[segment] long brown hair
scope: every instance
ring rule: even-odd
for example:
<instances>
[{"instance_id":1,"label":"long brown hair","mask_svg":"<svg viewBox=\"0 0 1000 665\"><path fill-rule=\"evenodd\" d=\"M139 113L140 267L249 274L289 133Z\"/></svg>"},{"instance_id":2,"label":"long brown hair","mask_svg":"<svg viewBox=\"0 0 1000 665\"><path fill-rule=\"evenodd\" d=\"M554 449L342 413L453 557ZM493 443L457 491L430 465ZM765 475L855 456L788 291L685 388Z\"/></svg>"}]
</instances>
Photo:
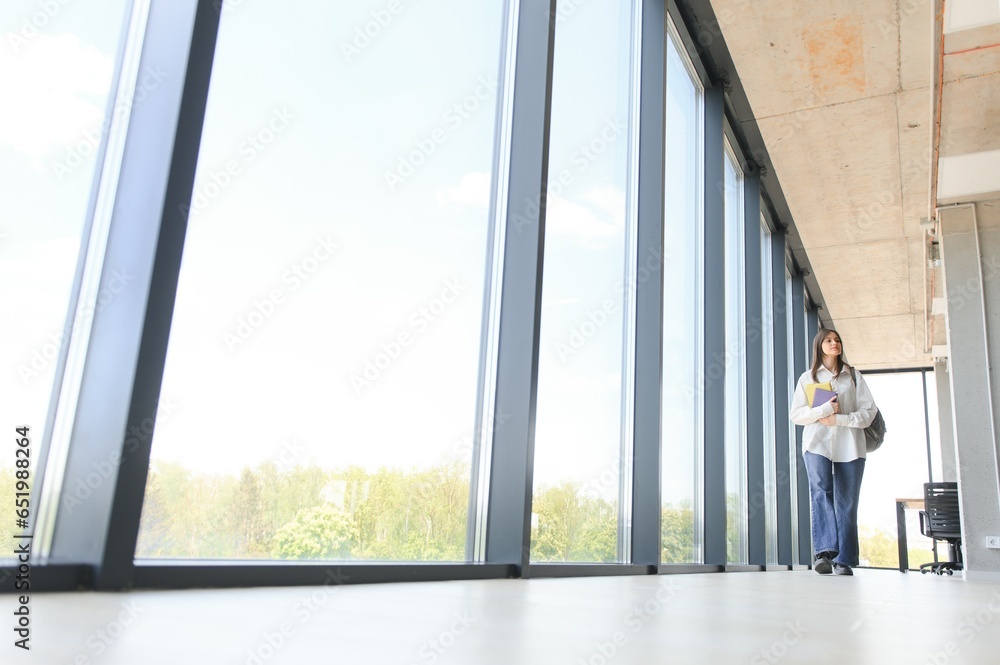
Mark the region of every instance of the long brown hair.
<instances>
[{"instance_id":1,"label":"long brown hair","mask_svg":"<svg viewBox=\"0 0 1000 665\"><path fill-rule=\"evenodd\" d=\"M845 367L850 368L846 361L844 347L842 339L838 332L834 329L821 327L814 339L812 347L813 351L813 356L811 370L811 375L814 382L818 382L817 372L822 363L823 353L822 348L822 344L826 337L831 333L835 334L840 339L841 349L841 354L836 358L837 366L837 371L834 375L838 375L843 371Z\"/></svg>"}]
</instances>

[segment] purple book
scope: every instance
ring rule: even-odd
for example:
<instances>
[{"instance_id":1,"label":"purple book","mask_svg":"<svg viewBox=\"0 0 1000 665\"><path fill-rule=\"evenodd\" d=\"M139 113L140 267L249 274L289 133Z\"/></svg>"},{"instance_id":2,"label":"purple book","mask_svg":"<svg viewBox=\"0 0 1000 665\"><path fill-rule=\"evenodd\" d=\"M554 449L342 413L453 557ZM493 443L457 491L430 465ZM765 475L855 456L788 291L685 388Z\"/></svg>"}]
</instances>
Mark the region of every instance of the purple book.
<instances>
[{"instance_id":1,"label":"purple book","mask_svg":"<svg viewBox=\"0 0 1000 665\"><path fill-rule=\"evenodd\" d=\"M817 388L813 397L813 408L817 407L837 397L837 393L820 388Z\"/></svg>"}]
</instances>

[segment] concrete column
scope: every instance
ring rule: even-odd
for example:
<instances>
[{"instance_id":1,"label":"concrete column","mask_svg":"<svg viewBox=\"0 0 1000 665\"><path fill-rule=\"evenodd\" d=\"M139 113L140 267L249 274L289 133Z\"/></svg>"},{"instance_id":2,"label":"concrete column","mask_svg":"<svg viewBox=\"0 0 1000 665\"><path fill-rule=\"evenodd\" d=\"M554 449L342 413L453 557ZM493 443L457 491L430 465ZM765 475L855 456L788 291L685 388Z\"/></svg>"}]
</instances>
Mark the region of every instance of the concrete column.
<instances>
[{"instance_id":1,"label":"concrete column","mask_svg":"<svg viewBox=\"0 0 1000 665\"><path fill-rule=\"evenodd\" d=\"M990 369L990 360L1000 350L1000 208L995 201L940 209L942 248L947 306L946 318L949 344L951 401L962 518L963 545L967 580L1000 582L1000 549L986 549L986 536L1000 536L1000 475L996 429L1000 380Z\"/></svg>"}]
</instances>

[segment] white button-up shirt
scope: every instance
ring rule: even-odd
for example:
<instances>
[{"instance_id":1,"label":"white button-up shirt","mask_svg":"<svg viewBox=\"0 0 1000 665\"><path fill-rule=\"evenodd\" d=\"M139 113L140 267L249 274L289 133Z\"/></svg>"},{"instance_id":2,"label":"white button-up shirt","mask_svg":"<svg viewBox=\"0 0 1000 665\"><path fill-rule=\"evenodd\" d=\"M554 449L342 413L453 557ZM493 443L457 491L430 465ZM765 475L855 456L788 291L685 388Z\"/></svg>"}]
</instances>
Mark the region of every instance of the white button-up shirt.
<instances>
[{"instance_id":1,"label":"white button-up shirt","mask_svg":"<svg viewBox=\"0 0 1000 665\"><path fill-rule=\"evenodd\" d=\"M797 425L804 426L802 445L803 452L807 451L827 458L835 462L847 462L866 457L866 441L864 430L872 421L877 410L872 396L861 373L855 369L856 386L847 367L836 377L826 367L821 365L814 380L810 371L803 372L798 381L790 409L790 419ZM840 413L835 416L836 426L824 425L816 421L833 414L833 405L829 401L815 408L808 406L805 388L807 384L830 382L840 407Z\"/></svg>"}]
</instances>

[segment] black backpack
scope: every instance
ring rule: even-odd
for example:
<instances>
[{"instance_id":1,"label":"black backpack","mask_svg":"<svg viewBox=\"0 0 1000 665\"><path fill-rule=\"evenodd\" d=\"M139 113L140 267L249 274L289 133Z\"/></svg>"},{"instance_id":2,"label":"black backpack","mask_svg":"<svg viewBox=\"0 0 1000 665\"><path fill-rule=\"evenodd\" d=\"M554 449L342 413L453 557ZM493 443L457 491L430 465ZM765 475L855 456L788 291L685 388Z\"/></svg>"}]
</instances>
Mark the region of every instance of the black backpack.
<instances>
[{"instance_id":1,"label":"black backpack","mask_svg":"<svg viewBox=\"0 0 1000 665\"><path fill-rule=\"evenodd\" d=\"M866 446L868 453L874 452L881 446L884 440L886 431L886 424L880 411L876 406L876 413L870 425L865 428ZM852 381L857 385L853 366L851 370Z\"/></svg>"}]
</instances>

